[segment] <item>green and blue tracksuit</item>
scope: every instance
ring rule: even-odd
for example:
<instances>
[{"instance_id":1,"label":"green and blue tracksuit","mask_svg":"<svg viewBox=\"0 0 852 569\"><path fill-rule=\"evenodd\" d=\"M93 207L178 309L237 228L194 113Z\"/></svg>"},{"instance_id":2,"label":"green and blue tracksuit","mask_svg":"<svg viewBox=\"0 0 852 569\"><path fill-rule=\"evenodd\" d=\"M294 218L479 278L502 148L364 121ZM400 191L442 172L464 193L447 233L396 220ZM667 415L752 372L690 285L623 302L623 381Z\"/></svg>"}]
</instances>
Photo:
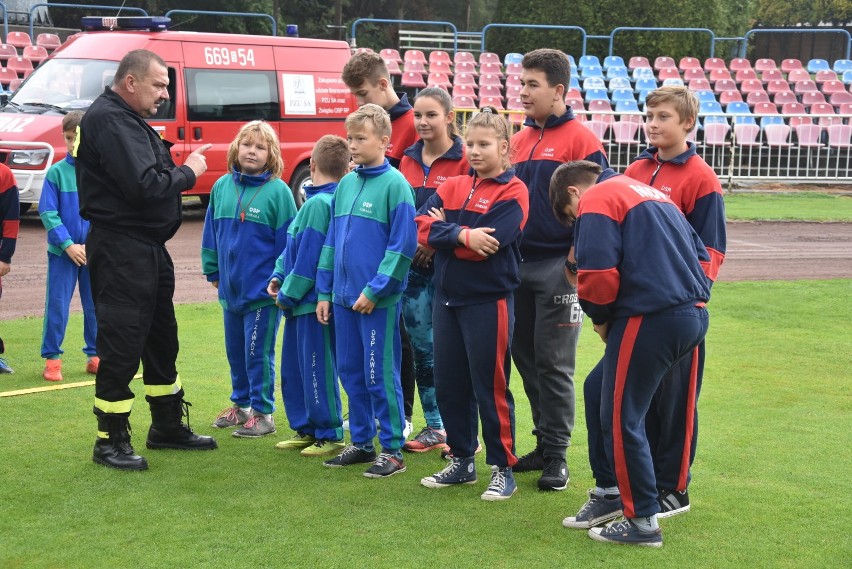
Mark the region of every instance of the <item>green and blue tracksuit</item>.
<instances>
[{"instance_id":1,"label":"green and blue tracksuit","mask_svg":"<svg viewBox=\"0 0 852 569\"><path fill-rule=\"evenodd\" d=\"M47 231L48 247L48 266L45 308L43 326L41 354L43 358L58 359L63 352L61 348L67 327L71 299L78 282L84 320L84 353L90 356L96 355L97 325L89 275L88 265L77 266L64 252L71 244L85 244L90 224L80 216L74 159L69 153L65 159L51 166L47 173L38 207L41 219Z\"/></svg>"},{"instance_id":2,"label":"green and blue tracksuit","mask_svg":"<svg viewBox=\"0 0 852 569\"><path fill-rule=\"evenodd\" d=\"M330 222L332 201L337 183L306 187L307 200L297 214L288 230L286 246L276 262L272 278L281 283L276 303L284 308L286 320L281 359L281 386L285 411L291 428L299 433L310 435L320 440L339 440L343 439L341 402L334 353L334 321L325 326L319 323L315 314L317 302L316 281L317 269ZM299 366L291 365L296 360Z\"/></svg>"},{"instance_id":3,"label":"green and blue tracksuit","mask_svg":"<svg viewBox=\"0 0 852 569\"><path fill-rule=\"evenodd\" d=\"M202 270L209 282L218 282L218 296L224 315L225 347L231 370L232 390L231 400L236 405L268 414L274 412L274 363L275 341L281 314L266 291L267 278L286 242L287 230L296 213L296 207L290 190L283 181L266 173L254 176L234 171L217 180L212 189L202 237Z\"/></svg>"},{"instance_id":4,"label":"green and blue tracksuit","mask_svg":"<svg viewBox=\"0 0 852 569\"><path fill-rule=\"evenodd\" d=\"M398 325L400 314L400 300L406 285L408 271L416 246L413 193L405 178L386 161L380 167L359 167L341 180L332 203L332 216L317 275L318 299L333 302L338 372L349 401L350 428L353 445L371 450L376 433L375 416L380 424L380 441L385 452L398 454L403 444L404 414L400 381L401 347ZM357 313L351 309L362 293L377 305L370 315Z\"/></svg>"}]
</instances>

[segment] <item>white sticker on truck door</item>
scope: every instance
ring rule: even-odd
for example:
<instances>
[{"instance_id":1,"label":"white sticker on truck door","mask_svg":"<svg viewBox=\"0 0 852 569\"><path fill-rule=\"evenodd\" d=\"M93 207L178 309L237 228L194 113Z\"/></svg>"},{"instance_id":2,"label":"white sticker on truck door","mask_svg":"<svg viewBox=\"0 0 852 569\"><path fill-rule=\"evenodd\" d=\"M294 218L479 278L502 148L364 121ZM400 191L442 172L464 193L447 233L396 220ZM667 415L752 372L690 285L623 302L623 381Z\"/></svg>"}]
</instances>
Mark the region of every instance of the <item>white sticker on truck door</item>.
<instances>
[{"instance_id":1,"label":"white sticker on truck door","mask_svg":"<svg viewBox=\"0 0 852 569\"><path fill-rule=\"evenodd\" d=\"M34 121L34 118L10 117L0 118L0 132L12 132L21 133L25 131L25 127Z\"/></svg>"},{"instance_id":2,"label":"white sticker on truck door","mask_svg":"<svg viewBox=\"0 0 852 569\"><path fill-rule=\"evenodd\" d=\"M284 89L285 115L316 115L316 96L313 75L293 74L282 74Z\"/></svg>"}]
</instances>

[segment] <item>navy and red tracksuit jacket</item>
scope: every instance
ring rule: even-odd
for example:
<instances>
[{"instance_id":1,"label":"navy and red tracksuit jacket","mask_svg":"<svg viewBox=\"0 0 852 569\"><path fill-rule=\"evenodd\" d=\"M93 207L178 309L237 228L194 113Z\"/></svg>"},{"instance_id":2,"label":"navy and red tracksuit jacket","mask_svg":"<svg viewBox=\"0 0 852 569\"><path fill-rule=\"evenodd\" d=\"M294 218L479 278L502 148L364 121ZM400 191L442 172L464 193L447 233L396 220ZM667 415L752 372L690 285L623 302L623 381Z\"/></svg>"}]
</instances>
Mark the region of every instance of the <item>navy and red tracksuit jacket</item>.
<instances>
[{"instance_id":1,"label":"navy and red tracksuit jacket","mask_svg":"<svg viewBox=\"0 0 852 569\"><path fill-rule=\"evenodd\" d=\"M726 223L724 202L721 185L715 172L696 152L695 144L687 141L688 147L687 151L668 161L659 160L657 147L648 147L625 171L625 175L647 184L662 191L678 206L700 238L710 256L710 262L704 266L705 273L712 282L716 280L726 252Z\"/></svg>"},{"instance_id":2,"label":"navy and red tracksuit jacket","mask_svg":"<svg viewBox=\"0 0 852 569\"><path fill-rule=\"evenodd\" d=\"M409 102L406 93L397 93L400 99L398 103L387 110L391 120L391 136L385 154L391 166L398 169L404 153L418 138L414 123L414 115L413 108Z\"/></svg>"},{"instance_id":3,"label":"navy and red tracksuit jacket","mask_svg":"<svg viewBox=\"0 0 852 569\"><path fill-rule=\"evenodd\" d=\"M15 179L10 169L4 165L0 164L0 261L10 263L16 248L17 239L19 228L19 194Z\"/></svg>"},{"instance_id":4,"label":"navy and red tracksuit jacket","mask_svg":"<svg viewBox=\"0 0 852 569\"><path fill-rule=\"evenodd\" d=\"M400 171L412 187L415 194L415 211L419 210L436 191L438 187L448 179L452 177L467 175L470 171L470 167L466 159L465 144L459 136L454 136L452 145L448 151L434 161L430 167L424 165L422 155L425 143L420 139L406 150L399 166ZM433 266L422 267L412 264L411 270L427 275L433 274Z\"/></svg>"},{"instance_id":5,"label":"navy and red tracksuit jacket","mask_svg":"<svg viewBox=\"0 0 852 569\"><path fill-rule=\"evenodd\" d=\"M512 168L497 177L485 179L474 176L462 176L451 178L439 186L435 194L420 208L415 219L418 229L418 243L436 248L434 284L436 291L435 300L449 306L460 306L494 301L504 298L520 284L519 267L520 259L519 241L528 217L528 191L523 182L516 176ZM458 243L459 234L464 228L490 227L496 230L491 234L500 244L498 252L486 258ZM445 221L436 220L427 214L431 208L444 209Z\"/></svg>"},{"instance_id":6,"label":"navy and red tracksuit jacket","mask_svg":"<svg viewBox=\"0 0 852 569\"><path fill-rule=\"evenodd\" d=\"M580 305L595 324L603 324L612 320L705 303L710 299L710 282L702 267L710 262L710 257L701 241L678 208L663 192L623 175L618 175L601 182L584 193L580 200L575 229L575 254L578 266L578 292Z\"/></svg>"},{"instance_id":7,"label":"navy and red tracksuit jacket","mask_svg":"<svg viewBox=\"0 0 852 569\"><path fill-rule=\"evenodd\" d=\"M568 108L564 114L558 117L552 115L547 119L543 128L530 118L525 119L524 128L512 137L512 149L516 175L529 189L529 221L525 227L520 250L524 261L537 261L567 255L573 243L573 231L559 222L554 215L549 197L549 186L552 175L556 168L563 163L578 160L587 160L600 164L605 170L609 165L602 144L594 134L575 119L572 109Z\"/></svg>"}]
</instances>

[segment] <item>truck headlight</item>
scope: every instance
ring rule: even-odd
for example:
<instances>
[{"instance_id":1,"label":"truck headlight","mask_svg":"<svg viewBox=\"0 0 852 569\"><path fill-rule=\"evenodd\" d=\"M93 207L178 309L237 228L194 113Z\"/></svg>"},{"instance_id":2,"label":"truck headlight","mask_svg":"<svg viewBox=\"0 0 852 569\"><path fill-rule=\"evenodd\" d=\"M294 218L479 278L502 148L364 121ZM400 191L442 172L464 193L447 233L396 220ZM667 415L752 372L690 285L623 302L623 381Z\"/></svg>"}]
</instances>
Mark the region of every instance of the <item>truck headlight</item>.
<instances>
[{"instance_id":1,"label":"truck headlight","mask_svg":"<svg viewBox=\"0 0 852 569\"><path fill-rule=\"evenodd\" d=\"M9 162L10 166L23 166L36 167L41 166L45 163L49 156L49 150L15 150L10 153Z\"/></svg>"}]
</instances>

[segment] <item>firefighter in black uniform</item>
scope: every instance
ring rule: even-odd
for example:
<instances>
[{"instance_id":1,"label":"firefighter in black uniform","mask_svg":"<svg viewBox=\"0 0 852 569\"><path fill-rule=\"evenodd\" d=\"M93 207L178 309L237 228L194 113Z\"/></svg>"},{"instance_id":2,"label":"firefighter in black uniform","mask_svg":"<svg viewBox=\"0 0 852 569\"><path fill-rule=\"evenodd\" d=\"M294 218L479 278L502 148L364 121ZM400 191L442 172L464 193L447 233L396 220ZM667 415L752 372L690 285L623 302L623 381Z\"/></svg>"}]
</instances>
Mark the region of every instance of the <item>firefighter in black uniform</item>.
<instances>
[{"instance_id":1,"label":"firefighter in black uniform","mask_svg":"<svg viewBox=\"0 0 852 569\"><path fill-rule=\"evenodd\" d=\"M176 167L161 136L143 119L156 114L158 107L168 100L168 67L158 55L144 49L130 52L121 60L112 85L94 101L79 127L75 150L78 189L82 216L92 223L86 246L98 327L96 348L101 361L96 377L94 412L98 421L98 436L92 457L95 462L123 470L147 470L147 459L137 455L131 446L128 419L135 394L128 387L142 360L146 397L151 409L152 421L147 440L148 449L212 450L218 446L213 438L194 434L188 425L188 406L177 370L178 335L173 303L175 280L173 263L164 245L180 227L182 212L181 192L193 187L197 177L206 172L205 146L190 154L182 167Z\"/></svg>"}]
</instances>

